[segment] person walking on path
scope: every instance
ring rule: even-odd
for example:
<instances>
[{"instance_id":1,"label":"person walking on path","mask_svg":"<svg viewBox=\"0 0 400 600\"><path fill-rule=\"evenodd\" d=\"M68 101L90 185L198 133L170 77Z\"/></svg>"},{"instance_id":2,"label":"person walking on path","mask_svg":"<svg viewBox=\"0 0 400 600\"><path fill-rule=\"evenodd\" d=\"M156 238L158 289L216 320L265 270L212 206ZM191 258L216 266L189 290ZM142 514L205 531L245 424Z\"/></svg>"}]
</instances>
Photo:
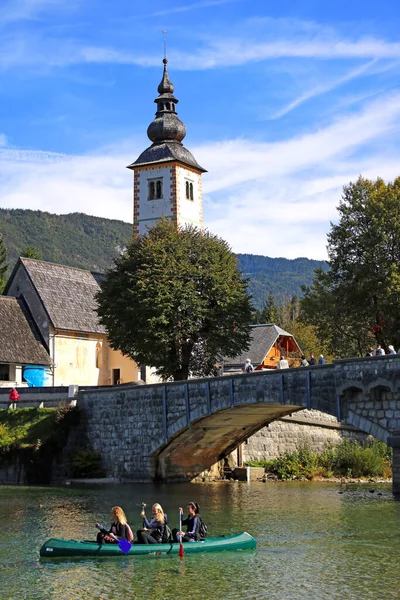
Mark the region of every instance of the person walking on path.
<instances>
[{"instance_id":1,"label":"person walking on path","mask_svg":"<svg viewBox=\"0 0 400 600\"><path fill-rule=\"evenodd\" d=\"M313 353L311 353L310 356L309 365L311 366L315 366L317 364L316 361L316 360Z\"/></svg>"},{"instance_id":2,"label":"person walking on path","mask_svg":"<svg viewBox=\"0 0 400 600\"><path fill-rule=\"evenodd\" d=\"M380 346L382 345L378 345L374 352L374 356L384 356L385 354L385 350Z\"/></svg>"},{"instance_id":3,"label":"person walking on path","mask_svg":"<svg viewBox=\"0 0 400 600\"><path fill-rule=\"evenodd\" d=\"M323 355L324 354L320 354L318 362L318 365L324 365L326 364L326 360Z\"/></svg>"},{"instance_id":4,"label":"person walking on path","mask_svg":"<svg viewBox=\"0 0 400 600\"><path fill-rule=\"evenodd\" d=\"M393 345L389 345L388 348L389 352L387 353L390 355L395 355L397 354L395 350L394 351L394 347Z\"/></svg>"}]
</instances>

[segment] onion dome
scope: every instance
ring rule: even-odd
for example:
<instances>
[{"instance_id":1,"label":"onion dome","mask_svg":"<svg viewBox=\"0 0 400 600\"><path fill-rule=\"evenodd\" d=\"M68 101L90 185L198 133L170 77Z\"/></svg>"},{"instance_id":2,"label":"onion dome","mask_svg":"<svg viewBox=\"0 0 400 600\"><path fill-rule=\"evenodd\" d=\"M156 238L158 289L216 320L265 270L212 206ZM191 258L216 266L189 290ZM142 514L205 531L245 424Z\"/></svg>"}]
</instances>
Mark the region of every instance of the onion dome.
<instances>
[{"instance_id":1,"label":"onion dome","mask_svg":"<svg viewBox=\"0 0 400 600\"><path fill-rule=\"evenodd\" d=\"M167 59L163 58L164 68L163 77L158 87L159 96L155 100L157 107L156 117L148 127L147 134L150 140L154 143L161 143L167 141L176 141L181 142L186 135L186 128L183 122L177 117L176 108L178 101L173 95L174 87L169 78L167 68Z\"/></svg>"},{"instance_id":2,"label":"onion dome","mask_svg":"<svg viewBox=\"0 0 400 600\"><path fill-rule=\"evenodd\" d=\"M191 153L181 143L186 135L186 125L177 117L176 106L178 101L173 94L175 88L169 78L167 67L168 60L164 57L163 62L164 66L162 79L158 87L159 96L154 101L157 105L157 110L155 118L150 124L147 130L147 135L153 144L143 152L135 162L127 167L134 170L135 166L163 162L168 162L175 160L195 168L202 172L206 172L197 162Z\"/></svg>"}]
</instances>

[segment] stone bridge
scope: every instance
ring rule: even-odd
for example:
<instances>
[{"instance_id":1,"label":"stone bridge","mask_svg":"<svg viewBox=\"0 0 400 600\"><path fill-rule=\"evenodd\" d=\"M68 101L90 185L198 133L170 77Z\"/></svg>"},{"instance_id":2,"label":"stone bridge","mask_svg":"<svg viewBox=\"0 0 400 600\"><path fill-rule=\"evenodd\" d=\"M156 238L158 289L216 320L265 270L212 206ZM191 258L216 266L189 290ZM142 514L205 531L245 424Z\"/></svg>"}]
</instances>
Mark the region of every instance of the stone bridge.
<instances>
[{"instance_id":1,"label":"stone bridge","mask_svg":"<svg viewBox=\"0 0 400 600\"><path fill-rule=\"evenodd\" d=\"M335 361L332 365L274 371L257 372L229 377L210 378L150 385L127 385L79 391L78 404L82 412L80 438L101 453L107 476L123 480L144 481L164 480L169 481L189 480L225 456L258 430L275 420L306 408L325 412L393 446L393 491L400 494L400 355Z\"/></svg>"}]
</instances>

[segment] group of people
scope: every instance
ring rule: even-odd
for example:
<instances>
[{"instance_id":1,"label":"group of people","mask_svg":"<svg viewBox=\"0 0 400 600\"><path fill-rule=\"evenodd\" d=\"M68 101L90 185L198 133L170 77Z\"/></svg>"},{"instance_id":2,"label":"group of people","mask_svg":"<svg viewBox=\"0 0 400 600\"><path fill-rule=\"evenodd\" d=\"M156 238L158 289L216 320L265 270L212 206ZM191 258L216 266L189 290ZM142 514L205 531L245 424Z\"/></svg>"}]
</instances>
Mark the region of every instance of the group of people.
<instances>
[{"instance_id":1,"label":"group of people","mask_svg":"<svg viewBox=\"0 0 400 600\"><path fill-rule=\"evenodd\" d=\"M319 355L318 363L313 353L311 353L308 361L305 355L301 355L300 366L305 367L317 365L322 365L326 364L326 360L322 354ZM289 368L289 363L285 355L281 353L280 359L277 363L277 369L285 369ZM246 373L250 373L254 371L254 367L251 362L251 358L248 358L242 370Z\"/></svg>"},{"instance_id":2,"label":"group of people","mask_svg":"<svg viewBox=\"0 0 400 600\"><path fill-rule=\"evenodd\" d=\"M367 357L378 356L382 356L386 355L385 349L380 345L378 345L375 349L371 348L367 351L366 356ZM388 345L388 355L396 355L397 353L393 345Z\"/></svg>"},{"instance_id":3,"label":"group of people","mask_svg":"<svg viewBox=\"0 0 400 600\"><path fill-rule=\"evenodd\" d=\"M136 531L136 540L133 540L133 535L125 514L122 508L118 506L113 507L111 513L112 522L108 530L96 522L96 527L100 530L95 541L100 544L107 543L118 543L119 540L125 540L138 544L149 544L181 542L192 542L201 540L204 536L204 532L205 528L200 515L199 505L194 502L189 502L187 506L188 516L181 521L180 525L185 526L186 532L177 527L171 531L168 526L168 518L161 505L157 503L153 504L151 521L148 519L145 513L144 504L140 514L142 521L142 528ZM183 510L180 506L179 511L180 515L183 515Z\"/></svg>"}]
</instances>

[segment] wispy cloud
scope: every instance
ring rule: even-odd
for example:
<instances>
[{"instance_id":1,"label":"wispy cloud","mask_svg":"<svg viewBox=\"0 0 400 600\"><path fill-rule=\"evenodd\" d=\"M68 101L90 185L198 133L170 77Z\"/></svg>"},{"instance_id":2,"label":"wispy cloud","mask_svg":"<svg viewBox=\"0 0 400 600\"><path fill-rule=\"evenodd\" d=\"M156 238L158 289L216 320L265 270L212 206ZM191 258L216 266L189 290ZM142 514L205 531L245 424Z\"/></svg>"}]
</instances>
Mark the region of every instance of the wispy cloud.
<instances>
[{"instance_id":1,"label":"wispy cloud","mask_svg":"<svg viewBox=\"0 0 400 600\"><path fill-rule=\"evenodd\" d=\"M288 58L295 59L319 59L326 60L349 59L371 60L385 59L400 60L400 43L371 36L352 37L314 23L272 18L245 21L233 32L224 24L218 23L212 33L195 28L191 37L191 50L169 50L169 56L176 70L203 70L242 65L250 63ZM47 30L46 35L24 31L19 35L4 37L0 42L0 65L3 69L18 66L26 68L39 67L63 67L75 64L131 64L148 67L159 63L159 54L143 53L142 46L132 52L132 38L119 35L112 36L121 42L111 45L106 42L89 44L70 35L52 38ZM45 6L64 6L60 0L20 0L20 11L8 12L9 18L32 14ZM153 14L159 15L192 10L198 7L235 2L240 0L206 0L200 2L168 8ZM360 76L368 66L358 67ZM348 77L356 77L357 68ZM102 35L100 30L97 38L101 40ZM129 46L124 40L129 39ZM339 77L336 85L340 85Z\"/></svg>"},{"instance_id":2,"label":"wispy cloud","mask_svg":"<svg viewBox=\"0 0 400 600\"><path fill-rule=\"evenodd\" d=\"M269 118L274 119L279 118L287 114L308 100L315 97L326 93L335 89L369 71L372 65L376 64L377 59L373 59L373 60L355 69L353 69L341 77L335 78L328 82L316 86L299 96L274 114Z\"/></svg>"},{"instance_id":3,"label":"wispy cloud","mask_svg":"<svg viewBox=\"0 0 400 600\"><path fill-rule=\"evenodd\" d=\"M242 2L245 0L202 0L204 1L195 2L190 4L186 4L174 7L172 6L163 10L157 11L146 15L146 17L151 17L164 16L176 13L180 13L212 7L220 5L229 4L236 2Z\"/></svg>"},{"instance_id":4,"label":"wispy cloud","mask_svg":"<svg viewBox=\"0 0 400 600\"><path fill-rule=\"evenodd\" d=\"M2 4L0 7L0 26L4 26L9 23L34 19L45 10L50 10L56 8L65 8L65 0L3 0ZM74 0L67 3L71 6L74 2Z\"/></svg>"},{"instance_id":5,"label":"wispy cloud","mask_svg":"<svg viewBox=\"0 0 400 600\"><path fill-rule=\"evenodd\" d=\"M398 139L400 117L400 93L384 95L355 114L342 116L329 125L302 136L295 136L272 143L257 143L251 140L238 139L222 142L211 142L191 149L200 163L211 170L204 177L205 222L208 227L229 241L235 251L289 257L303 256L323 258L329 222L335 219L342 186L362 172L365 176L393 178L398 174L400 150L387 146L387 140ZM132 221L132 174L124 168L142 151L142 140L132 139L119 142L90 154L75 156L4 149L0 151L0 183L2 207L33 208L60 213L78 211L105 217ZM376 150L365 153L365 149L375 146ZM25 174L21 178L21 165Z\"/></svg>"},{"instance_id":6,"label":"wispy cloud","mask_svg":"<svg viewBox=\"0 0 400 600\"><path fill-rule=\"evenodd\" d=\"M5 147L7 144L7 136L4 134L0 133L0 147Z\"/></svg>"}]
</instances>

